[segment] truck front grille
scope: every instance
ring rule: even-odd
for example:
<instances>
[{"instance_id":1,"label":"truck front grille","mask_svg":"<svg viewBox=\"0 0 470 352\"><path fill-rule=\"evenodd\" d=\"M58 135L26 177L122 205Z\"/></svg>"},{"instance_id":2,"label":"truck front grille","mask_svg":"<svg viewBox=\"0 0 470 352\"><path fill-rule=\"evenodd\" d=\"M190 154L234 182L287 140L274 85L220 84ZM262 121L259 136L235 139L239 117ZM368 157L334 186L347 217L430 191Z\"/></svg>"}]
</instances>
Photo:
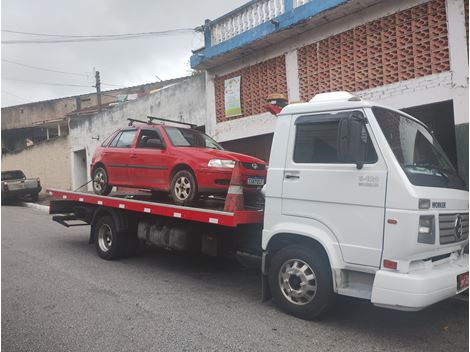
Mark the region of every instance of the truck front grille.
<instances>
[{"instance_id":1,"label":"truck front grille","mask_svg":"<svg viewBox=\"0 0 470 352\"><path fill-rule=\"evenodd\" d=\"M445 244L457 242L467 239L469 234L469 213L454 213L452 214L440 214L439 217L440 243L441 244ZM460 239L459 236L460 232L458 229L459 226L456 227L458 215L461 219L462 229Z\"/></svg>"}]
</instances>

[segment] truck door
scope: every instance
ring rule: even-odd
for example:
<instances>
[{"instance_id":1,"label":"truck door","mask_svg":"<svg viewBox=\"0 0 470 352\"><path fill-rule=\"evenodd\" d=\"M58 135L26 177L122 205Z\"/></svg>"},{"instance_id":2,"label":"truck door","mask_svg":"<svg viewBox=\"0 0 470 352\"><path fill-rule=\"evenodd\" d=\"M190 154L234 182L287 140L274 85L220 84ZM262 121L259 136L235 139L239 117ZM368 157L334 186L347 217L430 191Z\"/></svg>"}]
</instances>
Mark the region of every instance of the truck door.
<instances>
[{"instance_id":1,"label":"truck door","mask_svg":"<svg viewBox=\"0 0 470 352\"><path fill-rule=\"evenodd\" d=\"M293 216L305 223L321 223L333 233L340 246L344 261L348 263L376 267L380 265L383 240L384 214L387 174L386 165L381 156L368 124L367 129L369 146L366 161L362 169L357 169L356 164L340 162L337 153L339 120L349 115L352 111L341 111L299 116L294 116L290 133L283 182L282 211L283 215ZM364 114L362 110L354 112Z\"/></svg>"}]
</instances>

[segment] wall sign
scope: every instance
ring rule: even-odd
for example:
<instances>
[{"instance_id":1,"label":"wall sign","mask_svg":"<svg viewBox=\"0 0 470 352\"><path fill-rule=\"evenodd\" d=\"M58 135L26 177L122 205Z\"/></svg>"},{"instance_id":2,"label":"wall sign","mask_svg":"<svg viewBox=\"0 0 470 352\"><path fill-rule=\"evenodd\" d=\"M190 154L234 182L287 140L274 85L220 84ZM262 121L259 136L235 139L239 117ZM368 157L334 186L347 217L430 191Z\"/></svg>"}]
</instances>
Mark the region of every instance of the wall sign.
<instances>
[{"instance_id":1,"label":"wall sign","mask_svg":"<svg viewBox=\"0 0 470 352\"><path fill-rule=\"evenodd\" d=\"M232 117L242 115L241 103L240 94L240 87L241 77L237 76L224 81L225 110L225 117Z\"/></svg>"}]
</instances>

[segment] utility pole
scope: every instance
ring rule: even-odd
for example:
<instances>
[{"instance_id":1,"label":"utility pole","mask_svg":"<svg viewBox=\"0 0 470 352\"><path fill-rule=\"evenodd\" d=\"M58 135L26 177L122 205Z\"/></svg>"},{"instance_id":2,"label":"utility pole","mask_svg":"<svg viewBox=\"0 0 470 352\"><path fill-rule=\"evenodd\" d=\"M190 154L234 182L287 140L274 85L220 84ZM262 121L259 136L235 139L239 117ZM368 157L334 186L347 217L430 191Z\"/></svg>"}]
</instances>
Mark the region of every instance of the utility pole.
<instances>
[{"instance_id":1,"label":"utility pole","mask_svg":"<svg viewBox=\"0 0 470 352\"><path fill-rule=\"evenodd\" d=\"M100 81L100 72L98 71L95 72L96 85L95 85L97 92L97 97L98 111L101 112L102 110L101 96Z\"/></svg>"}]
</instances>

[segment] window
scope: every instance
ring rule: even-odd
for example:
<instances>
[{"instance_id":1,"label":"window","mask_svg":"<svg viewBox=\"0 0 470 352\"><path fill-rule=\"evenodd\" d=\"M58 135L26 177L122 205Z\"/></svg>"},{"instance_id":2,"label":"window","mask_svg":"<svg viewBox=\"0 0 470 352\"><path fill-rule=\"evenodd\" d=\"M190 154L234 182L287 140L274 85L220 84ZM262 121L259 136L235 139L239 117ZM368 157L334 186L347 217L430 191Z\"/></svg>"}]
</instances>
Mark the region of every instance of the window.
<instances>
[{"instance_id":1,"label":"window","mask_svg":"<svg viewBox=\"0 0 470 352\"><path fill-rule=\"evenodd\" d=\"M221 146L211 138L203 133L192 129L179 128L173 127L166 127L165 129L168 136L172 144L177 147L195 147L204 148L224 150Z\"/></svg>"},{"instance_id":2,"label":"window","mask_svg":"<svg viewBox=\"0 0 470 352\"><path fill-rule=\"evenodd\" d=\"M115 132L109 136L102 142L101 146L104 147L108 146L110 143L110 142L117 133Z\"/></svg>"},{"instance_id":3,"label":"window","mask_svg":"<svg viewBox=\"0 0 470 352\"><path fill-rule=\"evenodd\" d=\"M129 131L123 131L117 140L115 147L120 148L130 148L131 146L137 131L135 130L131 130ZM114 143L114 139L112 143L113 145Z\"/></svg>"},{"instance_id":4,"label":"window","mask_svg":"<svg viewBox=\"0 0 470 352\"><path fill-rule=\"evenodd\" d=\"M423 124L395 111L379 107L373 107L372 109L386 139L397 160L412 184L420 186L451 188L464 190L466 187L465 183L460 177L450 161L434 136Z\"/></svg>"},{"instance_id":5,"label":"window","mask_svg":"<svg viewBox=\"0 0 470 352\"><path fill-rule=\"evenodd\" d=\"M349 116L350 112L343 112L336 114L326 114L298 117L296 123L296 132L294 150L294 162L299 163L349 163L340 160L338 157L338 129L340 119ZM368 149L365 163L374 163L378 160L377 155L369 137L368 140Z\"/></svg>"},{"instance_id":6,"label":"window","mask_svg":"<svg viewBox=\"0 0 470 352\"><path fill-rule=\"evenodd\" d=\"M137 148L154 148L158 149L162 147L163 147L164 144L162 139L158 131L156 130L142 130L139 136L139 138L137 144Z\"/></svg>"},{"instance_id":7,"label":"window","mask_svg":"<svg viewBox=\"0 0 470 352\"><path fill-rule=\"evenodd\" d=\"M123 132L118 132L115 136L112 141L109 145L109 147L116 147L116 145L122 133Z\"/></svg>"},{"instance_id":8,"label":"window","mask_svg":"<svg viewBox=\"0 0 470 352\"><path fill-rule=\"evenodd\" d=\"M1 173L1 181L5 181L12 180L22 179L26 177L22 171L20 170L16 170L12 171L6 171Z\"/></svg>"}]
</instances>

